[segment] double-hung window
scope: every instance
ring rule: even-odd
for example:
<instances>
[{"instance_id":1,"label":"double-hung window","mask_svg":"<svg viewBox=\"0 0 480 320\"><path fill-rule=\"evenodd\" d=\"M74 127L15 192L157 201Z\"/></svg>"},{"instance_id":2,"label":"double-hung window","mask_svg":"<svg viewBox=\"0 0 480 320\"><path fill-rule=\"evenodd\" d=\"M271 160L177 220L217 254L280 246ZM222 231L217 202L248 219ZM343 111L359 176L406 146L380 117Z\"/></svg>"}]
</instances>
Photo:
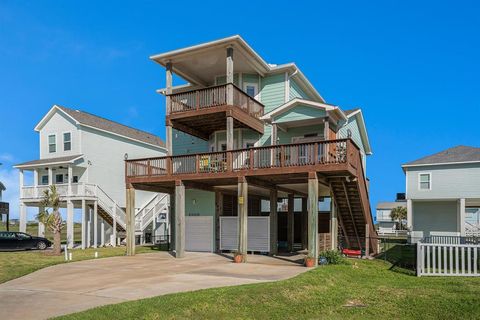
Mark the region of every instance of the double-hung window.
<instances>
[{"instance_id":1,"label":"double-hung window","mask_svg":"<svg viewBox=\"0 0 480 320\"><path fill-rule=\"evenodd\" d=\"M50 134L48 137L48 147L49 153L55 153L56 151L56 135L54 134Z\"/></svg>"},{"instance_id":2,"label":"double-hung window","mask_svg":"<svg viewBox=\"0 0 480 320\"><path fill-rule=\"evenodd\" d=\"M419 176L419 189L422 190L431 190L431 174L429 173L420 173Z\"/></svg>"},{"instance_id":3,"label":"double-hung window","mask_svg":"<svg viewBox=\"0 0 480 320\"><path fill-rule=\"evenodd\" d=\"M64 151L70 151L71 149L71 133L69 132L65 132L67 133L63 133L63 139Z\"/></svg>"}]
</instances>

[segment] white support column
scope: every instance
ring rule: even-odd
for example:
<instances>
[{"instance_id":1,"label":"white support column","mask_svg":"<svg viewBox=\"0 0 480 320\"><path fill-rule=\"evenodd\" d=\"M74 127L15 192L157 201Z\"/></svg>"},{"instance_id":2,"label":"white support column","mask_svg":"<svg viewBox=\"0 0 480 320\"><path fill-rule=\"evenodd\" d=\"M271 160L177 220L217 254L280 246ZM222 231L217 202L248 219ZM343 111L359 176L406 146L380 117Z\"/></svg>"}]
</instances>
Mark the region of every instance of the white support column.
<instances>
[{"instance_id":1,"label":"white support column","mask_svg":"<svg viewBox=\"0 0 480 320\"><path fill-rule=\"evenodd\" d=\"M21 168L19 171L19 185L20 197L21 199L23 194L24 180L24 172ZM22 203L19 204L22 205Z\"/></svg>"},{"instance_id":2,"label":"white support column","mask_svg":"<svg viewBox=\"0 0 480 320\"><path fill-rule=\"evenodd\" d=\"M248 242L248 189L248 185L247 181L244 177L240 177L238 181L238 202L237 200L238 207L237 211L238 213L238 234L239 238L238 243L238 251L243 257L243 262L246 262L247 258Z\"/></svg>"},{"instance_id":3,"label":"white support column","mask_svg":"<svg viewBox=\"0 0 480 320\"><path fill-rule=\"evenodd\" d=\"M407 199L407 230L410 231L414 231L413 228L413 208L412 201L411 199Z\"/></svg>"},{"instance_id":4,"label":"white support column","mask_svg":"<svg viewBox=\"0 0 480 320\"><path fill-rule=\"evenodd\" d=\"M458 231L460 232L460 236L464 236L466 235L465 220L466 212L465 207L465 199L463 198L458 200Z\"/></svg>"},{"instance_id":5,"label":"white support column","mask_svg":"<svg viewBox=\"0 0 480 320\"><path fill-rule=\"evenodd\" d=\"M155 213L152 218L152 232L151 234L152 244L156 243L155 242L156 229L157 225L156 222L156 218Z\"/></svg>"},{"instance_id":6,"label":"white support column","mask_svg":"<svg viewBox=\"0 0 480 320\"><path fill-rule=\"evenodd\" d=\"M278 135L278 130L277 125L278 124L274 123L272 125L271 141L271 145L277 145Z\"/></svg>"},{"instance_id":7,"label":"white support column","mask_svg":"<svg viewBox=\"0 0 480 320\"><path fill-rule=\"evenodd\" d=\"M74 206L72 201L71 200L67 200L67 244L68 248L73 248L74 246Z\"/></svg>"},{"instance_id":8,"label":"white support column","mask_svg":"<svg viewBox=\"0 0 480 320\"><path fill-rule=\"evenodd\" d=\"M234 149L234 128L233 117L230 117L230 116L226 118L226 136L227 150L229 150L229 151Z\"/></svg>"},{"instance_id":9,"label":"white support column","mask_svg":"<svg viewBox=\"0 0 480 320\"><path fill-rule=\"evenodd\" d=\"M48 167L48 185L52 185L54 184L53 179L53 171L52 167Z\"/></svg>"},{"instance_id":10,"label":"white support column","mask_svg":"<svg viewBox=\"0 0 480 320\"><path fill-rule=\"evenodd\" d=\"M85 199L82 199L82 207L81 216L82 214L81 223L81 233L82 237L81 244L81 248L84 249L86 248L86 243L87 235L86 237L87 227L87 219L86 204Z\"/></svg>"},{"instance_id":11,"label":"white support column","mask_svg":"<svg viewBox=\"0 0 480 320\"><path fill-rule=\"evenodd\" d=\"M89 205L87 208L87 248L90 248L92 243L91 241L92 239L91 232L92 234L92 210Z\"/></svg>"},{"instance_id":12,"label":"white support column","mask_svg":"<svg viewBox=\"0 0 480 320\"><path fill-rule=\"evenodd\" d=\"M22 232L26 232L27 218L27 206L22 202L20 202L20 212L19 231Z\"/></svg>"},{"instance_id":13,"label":"white support column","mask_svg":"<svg viewBox=\"0 0 480 320\"><path fill-rule=\"evenodd\" d=\"M94 202L93 217L93 247L96 248L98 247L98 202L96 201Z\"/></svg>"},{"instance_id":14,"label":"white support column","mask_svg":"<svg viewBox=\"0 0 480 320\"><path fill-rule=\"evenodd\" d=\"M315 258L315 267L318 263L318 200L318 178L316 172L310 172L308 179L308 248L309 254Z\"/></svg>"},{"instance_id":15,"label":"white support column","mask_svg":"<svg viewBox=\"0 0 480 320\"><path fill-rule=\"evenodd\" d=\"M117 243L117 230L116 213L116 204L115 201L112 207L113 217L112 235L111 240L111 245L114 247L116 247Z\"/></svg>"},{"instance_id":16,"label":"white support column","mask_svg":"<svg viewBox=\"0 0 480 320\"><path fill-rule=\"evenodd\" d=\"M73 173L73 169L71 165L69 165L68 168L68 195L71 196L72 194L72 187Z\"/></svg>"},{"instance_id":17,"label":"white support column","mask_svg":"<svg viewBox=\"0 0 480 320\"><path fill-rule=\"evenodd\" d=\"M34 197L37 198L39 197L38 188L39 175L38 174L38 169L34 169L33 174L34 193Z\"/></svg>"},{"instance_id":18,"label":"white support column","mask_svg":"<svg viewBox=\"0 0 480 320\"><path fill-rule=\"evenodd\" d=\"M103 218L100 218L100 225L101 231L100 246L103 247L105 246L105 222Z\"/></svg>"},{"instance_id":19,"label":"white support column","mask_svg":"<svg viewBox=\"0 0 480 320\"><path fill-rule=\"evenodd\" d=\"M38 221L38 236L41 237L45 237L45 224L40 221ZM39 213L44 211L46 209L43 207L39 207Z\"/></svg>"}]
</instances>

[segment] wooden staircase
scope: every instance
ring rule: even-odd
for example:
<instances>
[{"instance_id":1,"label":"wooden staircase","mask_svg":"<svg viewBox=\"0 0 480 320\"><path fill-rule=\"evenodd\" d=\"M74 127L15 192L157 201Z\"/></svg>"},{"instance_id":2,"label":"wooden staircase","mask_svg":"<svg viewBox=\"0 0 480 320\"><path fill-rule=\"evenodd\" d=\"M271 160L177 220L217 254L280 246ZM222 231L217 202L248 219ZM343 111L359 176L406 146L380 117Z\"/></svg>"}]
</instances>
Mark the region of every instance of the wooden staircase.
<instances>
[{"instance_id":1,"label":"wooden staircase","mask_svg":"<svg viewBox=\"0 0 480 320\"><path fill-rule=\"evenodd\" d=\"M97 207L97 213L99 217L100 217L106 222L112 226L113 226L113 219L111 215L99 204ZM117 232L125 232L126 230L118 223L116 224L117 228ZM89 206L93 211L94 206L93 205L89 205Z\"/></svg>"},{"instance_id":2,"label":"wooden staircase","mask_svg":"<svg viewBox=\"0 0 480 320\"><path fill-rule=\"evenodd\" d=\"M369 254L377 254L377 235L375 230L371 213L367 182L365 178L362 163L360 157L356 161L352 162L352 169L356 170L356 175L347 177L340 177L330 178L329 181L333 196L337 209L340 240L346 247L354 249L366 249L366 239L369 243ZM368 228L368 238L365 236Z\"/></svg>"}]
</instances>

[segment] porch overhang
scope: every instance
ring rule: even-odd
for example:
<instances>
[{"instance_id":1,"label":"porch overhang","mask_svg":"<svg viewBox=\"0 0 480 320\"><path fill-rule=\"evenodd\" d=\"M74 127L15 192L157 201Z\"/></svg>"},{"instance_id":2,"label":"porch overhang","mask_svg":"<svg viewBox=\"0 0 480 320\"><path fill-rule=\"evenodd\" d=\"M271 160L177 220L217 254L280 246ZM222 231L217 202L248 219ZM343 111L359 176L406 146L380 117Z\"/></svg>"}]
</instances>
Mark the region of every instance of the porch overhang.
<instances>
[{"instance_id":1,"label":"porch overhang","mask_svg":"<svg viewBox=\"0 0 480 320\"><path fill-rule=\"evenodd\" d=\"M34 169L52 166L71 165L79 162L80 159L81 161L84 157L82 153L81 155L76 155L61 157L34 160L18 164L13 167L20 169Z\"/></svg>"}]
</instances>

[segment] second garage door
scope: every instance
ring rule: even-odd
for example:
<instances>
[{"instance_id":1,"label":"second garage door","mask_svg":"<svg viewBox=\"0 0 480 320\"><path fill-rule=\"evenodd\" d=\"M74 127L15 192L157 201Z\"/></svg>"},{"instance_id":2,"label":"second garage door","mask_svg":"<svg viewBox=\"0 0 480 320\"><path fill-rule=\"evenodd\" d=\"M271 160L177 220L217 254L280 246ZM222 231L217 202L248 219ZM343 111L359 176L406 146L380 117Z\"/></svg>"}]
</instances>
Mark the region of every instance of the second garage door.
<instances>
[{"instance_id":1,"label":"second garage door","mask_svg":"<svg viewBox=\"0 0 480 320\"><path fill-rule=\"evenodd\" d=\"M213 216L187 216L185 222L185 250L187 251L214 252L213 243Z\"/></svg>"}]
</instances>

